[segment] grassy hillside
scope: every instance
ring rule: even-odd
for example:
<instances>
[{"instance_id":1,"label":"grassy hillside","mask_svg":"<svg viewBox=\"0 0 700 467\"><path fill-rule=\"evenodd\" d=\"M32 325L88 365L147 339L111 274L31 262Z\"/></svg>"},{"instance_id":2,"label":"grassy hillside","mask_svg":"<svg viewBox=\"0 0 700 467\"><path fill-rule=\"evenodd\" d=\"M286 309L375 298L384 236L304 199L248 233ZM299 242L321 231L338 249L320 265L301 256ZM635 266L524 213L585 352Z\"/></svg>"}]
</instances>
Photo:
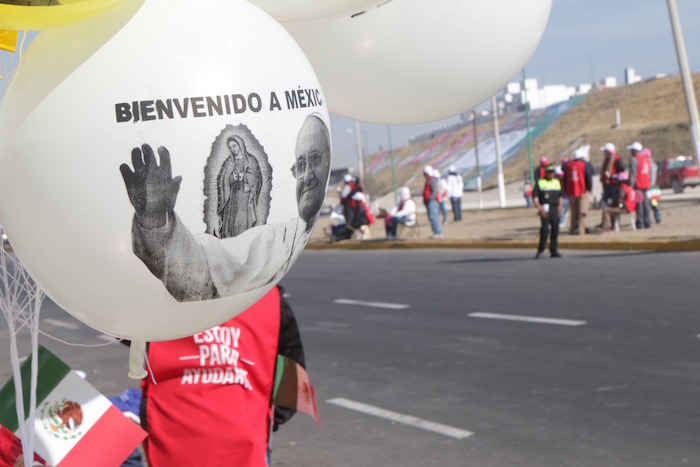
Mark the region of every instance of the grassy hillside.
<instances>
[{"instance_id":1,"label":"grassy hillside","mask_svg":"<svg viewBox=\"0 0 700 467\"><path fill-rule=\"evenodd\" d=\"M592 94L556 122L541 136L533 142L533 160L538 161L541 156L547 156L552 162L558 162L578 147L585 144L591 144L591 161L596 168L602 163L602 154L598 148L607 142L613 142L627 166L630 154L624 147L634 141L638 141L651 149L656 162L673 155L693 153L687 113L681 79L677 76L633 85L603 90ZM436 139L394 150L397 185L409 185L413 191L418 191L422 185L420 170L424 164L439 158L439 154L420 164L398 167L399 162L417 151L424 150L436 141ZM504 174L506 183L522 180L527 176L529 166L526 148L504 166ZM392 189L392 170L388 168L376 174L365 177L366 191L376 197L386 193ZM454 133L445 140L446 147L466 134L472 132L472 128L468 127ZM620 109L622 127L615 128L615 109ZM695 91L700 97L700 74L694 76ZM496 176L484 181L485 189L496 185ZM490 132L492 124L486 123L479 126L478 131ZM502 125L512 116L500 120ZM370 162L375 155L368 158Z\"/></svg>"}]
</instances>

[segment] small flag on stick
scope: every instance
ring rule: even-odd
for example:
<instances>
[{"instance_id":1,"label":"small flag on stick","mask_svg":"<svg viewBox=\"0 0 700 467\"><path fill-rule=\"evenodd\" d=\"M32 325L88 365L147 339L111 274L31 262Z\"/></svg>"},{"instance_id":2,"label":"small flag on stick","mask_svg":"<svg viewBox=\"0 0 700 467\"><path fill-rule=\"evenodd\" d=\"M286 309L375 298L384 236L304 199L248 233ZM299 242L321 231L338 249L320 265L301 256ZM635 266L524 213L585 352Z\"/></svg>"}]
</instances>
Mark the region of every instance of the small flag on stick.
<instances>
[{"instance_id":1,"label":"small flag on stick","mask_svg":"<svg viewBox=\"0 0 700 467\"><path fill-rule=\"evenodd\" d=\"M56 467L83 467L87 465L99 465L103 467L119 467L146 437L146 433L135 423L126 417L106 398L57 357L40 345L38 355L38 375L36 401L35 442L35 452L49 465ZM19 431L16 409L14 383L12 379L0 390L0 425L16 436ZM31 356L21 366L25 407L25 414L29 414L29 385L31 366ZM6 466L0 460L0 467Z\"/></svg>"},{"instance_id":2,"label":"small flag on stick","mask_svg":"<svg viewBox=\"0 0 700 467\"><path fill-rule=\"evenodd\" d=\"M275 405L295 409L311 416L320 427L320 422L314 389L310 382L308 375L304 368L296 362L284 356L278 355L277 359L273 398Z\"/></svg>"}]
</instances>

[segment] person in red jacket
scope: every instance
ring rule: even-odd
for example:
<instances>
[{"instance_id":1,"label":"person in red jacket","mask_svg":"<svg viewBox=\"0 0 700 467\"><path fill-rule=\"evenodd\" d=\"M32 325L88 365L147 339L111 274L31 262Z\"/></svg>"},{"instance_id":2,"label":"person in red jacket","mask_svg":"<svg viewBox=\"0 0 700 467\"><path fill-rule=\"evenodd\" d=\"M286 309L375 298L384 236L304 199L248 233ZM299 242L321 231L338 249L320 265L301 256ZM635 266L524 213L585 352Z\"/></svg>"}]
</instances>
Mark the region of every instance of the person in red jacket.
<instances>
[{"instance_id":1,"label":"person in red jacket","mask_svg":"<svg viewBox=\"0 0 700 467\"><path fill-rule=\"evenodd\" d=\"M630 213L635 211L637 204L634 190L630 187L628 177L625 172L620 172L612 175L612 181L617 184L616 191L616 197L611 204L602 204L603 218L603 233L608 233L614 231L613 226L616 217L623 213Z\"/></svg>"},{"instance_id":2,"label":"person in red jacket","mask_svg":"<svg viewBox=\"0 0 700 467\"><path fill-rule=\"evenodd\" d=\"M576 150L573 154L573 160L568 162L564 169L564 190L569 200L570 210L570 225L569 234L573 235L577 233L584 236L586 232L586 225L587 209L589 201L589 195L592 184L592 171L588 167L585 160L585 153L581 150Z\"/></svg>"},{"instance_id":3,"label":"person in red jacket","mask_svg":"<svg viewBox=\"0 0 700 467\"><path fill-rule=\"evenodd\" d=\"M280 286L276 286L259 301L244 312L218 326L186 338L148 344L148 375L142 384L141 422L149 435L143 444L149 467L174 466L225 466L266 467L270 432L292 417L294 410L277 407L273 411L271 407L275 369L278 353L304 365L304 355L296 320Z\"/></svg>"},{"instance_id":4,"label":"person in red jacket","mask_svg":"<svg viewBox=\"0 0 700 467\"><path fill-rule=\"evenodd\" d=\"M631 153L629 178L631 187L639 192L640 203L639 201L636 208L636 225L637 229L646 228L651 228L651 206L648 191L651 187L651 152L648 148L644 148L640 142L635 142L626 147Z\"/></svg>"},{"instance_id":5,"label":"person in red jacket","mask_svg":"<svg viewBox=\"0 0 700 467\"><path fill-rule=\"evenodd\" d=\"M547 158L548 157L541 157L540 161L540 165L538 167L535 171L535 182L540 179L546 178L545 177L546 173L546 169L550 164Z\"/></svg>"}]
</instances>

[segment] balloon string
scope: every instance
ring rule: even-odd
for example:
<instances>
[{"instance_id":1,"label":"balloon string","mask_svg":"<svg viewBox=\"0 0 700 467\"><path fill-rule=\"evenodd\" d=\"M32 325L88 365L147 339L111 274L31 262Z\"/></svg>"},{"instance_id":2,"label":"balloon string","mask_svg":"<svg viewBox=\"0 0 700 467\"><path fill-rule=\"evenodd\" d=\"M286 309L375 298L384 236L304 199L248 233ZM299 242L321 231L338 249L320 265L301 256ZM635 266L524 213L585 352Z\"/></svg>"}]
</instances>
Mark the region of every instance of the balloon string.
<instances>
[{"instance_id":1,"label":"balloon string","mask_svg":"<svg viewBox=\"0 0 700 467\"><path fill-rule=\"evenodd\" d=\"M39 331L40 334L60 343L70 346L78 347L91 348L96 348L108 346L117 343L121 342L121 339L116 338L112 341L99 344L85 344L70 342L61 339L51 335L43 331Z\"/></svg>"}]
</instances>

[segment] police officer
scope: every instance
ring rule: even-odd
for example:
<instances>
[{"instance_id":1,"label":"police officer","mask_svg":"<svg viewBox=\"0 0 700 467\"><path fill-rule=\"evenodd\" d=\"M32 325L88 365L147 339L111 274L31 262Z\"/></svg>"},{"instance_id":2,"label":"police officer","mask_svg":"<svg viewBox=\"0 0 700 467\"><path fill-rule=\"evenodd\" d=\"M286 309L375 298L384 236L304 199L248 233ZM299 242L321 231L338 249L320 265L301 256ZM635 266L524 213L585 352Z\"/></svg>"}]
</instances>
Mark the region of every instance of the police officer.
<instances>
[{"instance_id":1,"label":"police officer","mask_svg":"<svg viewBox=\"0 0 700 467\"><path fill-rule=\"evenodd\" d=\"M559 221L561 214L561 207L562 188L559 179L555 177L554 169L554 165L550 165L545 168L545 178L539 179L536 183L533 192L534 205L538 208L541 221L540 238L538 249L535 259L538 259L544 251L551 227L550 256L554 258L561 257L558 248Z\"/></svg>"}]
</instances>

